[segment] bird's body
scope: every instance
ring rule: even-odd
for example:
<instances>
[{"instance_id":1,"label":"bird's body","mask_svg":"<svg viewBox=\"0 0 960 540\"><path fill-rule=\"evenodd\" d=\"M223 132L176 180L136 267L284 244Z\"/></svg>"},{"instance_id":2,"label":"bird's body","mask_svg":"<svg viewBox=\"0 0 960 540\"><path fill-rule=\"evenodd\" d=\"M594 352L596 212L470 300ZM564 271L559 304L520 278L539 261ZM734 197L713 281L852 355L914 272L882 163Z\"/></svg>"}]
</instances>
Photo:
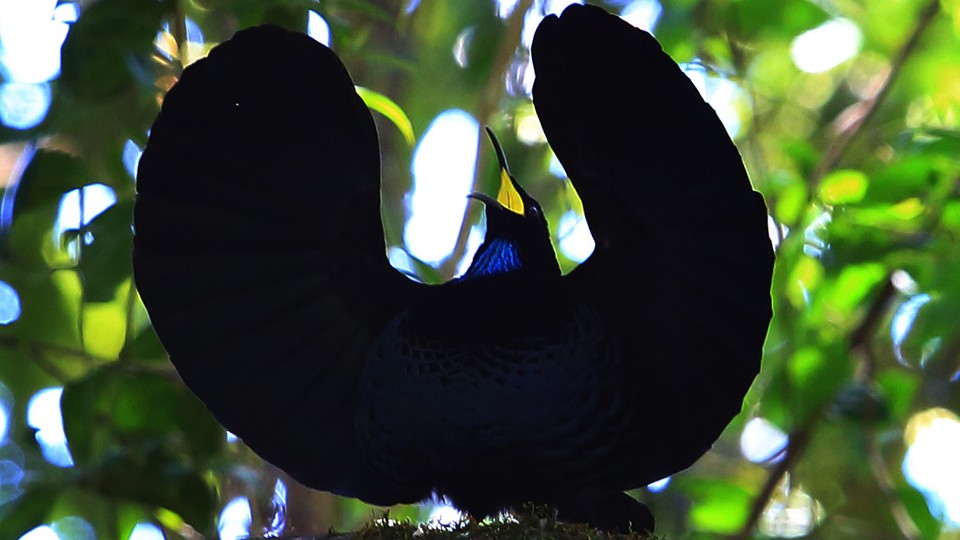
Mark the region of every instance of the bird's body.
<instances>
[{"instance_id":1,"label":"bird's body","mask_svg":"<svg viewBox=\"0 0 960 540\"><path fill-rule=\"evenodd\" d=\"M438 287L414 283L388 266L379 213L379 159L374 124L335 54L305 36L266 26L241 32L186 71L168 96L152 131L139 172L134 261L138 287L161 339L184 380L225 426L266 459L308 485L380 504L414 502L438 491L475 515L486 515L527 501L554 504L564 517L610 528L653 527L646 509L622 493L686 468L708 449L739 408L759 367L760 351L770 315L769 286L772 260L763 201L751 188L738 155L715 114L651 37L595 7L571 6L561 18L545 18L534 41L535 102L545 133L582 197L598 250L568 276L561 276L540 207L509 174L501 151L502 197L473 195L486 205L487 235L465 276ZM617 98L619 92L640 103L660 103L647 109ZM604 77L611 83L604 88L589 81Z\"/></svg>"}]
</instances>

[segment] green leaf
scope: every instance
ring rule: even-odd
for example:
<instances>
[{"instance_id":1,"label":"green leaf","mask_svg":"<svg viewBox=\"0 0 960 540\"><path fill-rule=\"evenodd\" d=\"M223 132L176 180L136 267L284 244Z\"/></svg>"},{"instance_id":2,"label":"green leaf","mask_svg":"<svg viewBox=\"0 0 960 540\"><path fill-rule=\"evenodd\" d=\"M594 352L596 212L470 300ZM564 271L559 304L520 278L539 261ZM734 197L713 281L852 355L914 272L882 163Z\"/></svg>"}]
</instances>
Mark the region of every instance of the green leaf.
<instances>
[{"instance_id":1,"label":"green leaf","mask_svg":"<svg viewBox=\"0 0 960 540\"><path fill-rule=\"evenodd\" d=\"M160 28L161 18L174 7L169 0L101 0L87 7L82 16L72 26L62 48L62 71L60 80L71 93L85 101L101 101L115 96L134 85L137 78L146 75L148 56L152 52L154 38Z\"/></svg>"},{"instance_id":2,"label":"green leaf","mask_svg":"<svg viewBox=\"0 0 960 540\"><path fill-rule=\"evenodd\" d=\"M215 492L203 478L202 473L175 457L159 449L153 449L141 454L127 453L107 460L85 477L82 485L104 495L159 508L167 509L179 515L196 530L204 533L212 530L216 501Z\"/></svg>"},{"instance_id":3,"label":"green leaf","mask_svg":"<svg viewBox=\"0 0 960 540\"><path fill-rule=\"evenodd\" d=\"M936 168L933 160L921 157L909 157L883 167L872 175L866 198L869 202L882 203L894 203L912 197L921 197L932 189L935 183L936 175Z\"/></svg>"},{"instance_id":4,"label":"green leaf","mask_svg":"<svg viewBox=\"0 0 960 540\"><path fill-rule=\"evenodd\" d=\"M372 90L357 85L356 90L358 94L369 108L383 115L394 124L403 136L407 144L411 146L415 143L415 138L411 122L401 107L384 95Z\"/></svg>"},{"instance_id":5,"label":"green leaf","mask_svg":"<svg viewBox=\"0 0 960 540\"><path fill-rule=\"evenodd\" d=\"M152 326L147 325L130 341L125 344L125 348L121 356L137 361L153 361L166 360L168 356Z\"/></svg>"},{"instance_id":6,"label":"green leaf","mask_svg":"<svg viewBox=\"0 0 960 540\"><path fill-rule=\"evenodd\" d=\"M878 263L866 263L855 265L848 265L841 270L840 274L830 285L829 290L824 299L826 308L825 315L832 320L846 320L859 308L864 307L863 300L884 278L887 272L884 266Z\"/></svg>"},{"instance_id":7,"label":"green leaf","mask_svg":"<svg viewBox=\"0 0 960 540\"><path fill-rule=\"evenodd\" d=\"M726 480L716 479L696 478L698 479L686 479L679 487L690 496L694 503L689 512L689 518L693 527L700 530L718 534L733 534L742 528L746 522L752 501L752 494L745 489Z\"/></svg>"},{"instance_id":8,"label":"green leaf","mask_svg":"<svg viewBox=\"0 0 960 540\"><path fill-rule=\"evenodd\" d=\"M803 308L807 303L807 298L811 292L818 288L823 278L823 267L819 261L811 257L804 256L800 260L796 262L791 272L787 286L787 296L795 308Z\"/></svg>"},{"instance_id":9,"label":"green leaf","mask_svg":"<svg viewBox=\"0 0 960 540\"><path fill-rule=\"evenodd\" d=\"M116 296L118 287L132 276L131 252L132 248L132 232L131 227L133 212L133 200L125 200L112 206L92 220L84 230L92 235L92 243L82 246L82 257L79 265L84 281L84 299L93 302L108 302Z\"/></svg>"},{"instance_id":10,"label":"green leaf","mask_svg":"<svg viewBox=\"0 0 960 540\"><path fill-rule=\"evenodd\" d=\"M84 163L81 159L63 152L41 149L32 156L20 179L14 203L14 217L19 213L58 205L63 195L70 190L92 183L91 176Z\"/></svg>"},{"instance_id":11,"label":"green leaf","mask_svg":"<svg viewBox=\"0 0 960 540\"><path fill-rule=\"evenodd\" d=\"M90 174L81 160L62 152L43 150L38 150L32 157L19 180L13 200L13 218L10 229L5 231L4 244L17 260L34 267L44 268L48 265L43 253L54 249L56 241L51 235L61 199L66 192L91 183Z\"/></svg>"},{"instance_id":12,"label":"green leaf","mask_svg":"<svg viewBox=\"0 0 960 540\"><path fill-rule=\"evenodd\" d=\"M868 181L866 175L859 171L853 170L838 170L832 172L822 179L819 188L819 197L825 203L831 205L855 203L862 201L867 191Z\"/></svg>"},{"instance_id":13,"label":"green leaf","mask_svg":"<svg viewBox=\"0 0 960 540\"><path fill-rule=\"evenodd\" d=\"M61 402L65 431L72 454L78 464L96 463L117 449L164 446L178 452L186 452L199 459L211 458L223 445L224 432L201 403L184 387L174 379L160 374L131 371L123 365L110 365L93 372L89 376L65 386Z\"/></svg>"},{"instance_id":14,"label":"green leaf","mask_svg":"<svg viewBox=\"0 0 960 540\"><path fill-rule=\"evenodd\" d=\"M850 363L845 352L835 345L819 344L812 344L799 349L788 362L789 381L793 390L791 395L795 418L805 419L823 409L846 383L852 370Z\"/></svg>"},{"instance_id":15,"label":"green leaf","mask_svg":"<svg viewBox=\"0 0 960 540\"><path fill-rule=\"evenodd\" d=\"M889 368L879 372L876 376L877 383L886 398L893 420L905 423L908 418L912 404L920 385L920 380L916 373L900 368Z\"/></svg>"},{"instance_id":16,"label":"green leaf","mask_svg":"<svg viewBox=\"0 0 960 540\"><path fill-rule=\"evenodd\" d=\"M789 224L796 223L801 217L807 202L807 189L806 185L799 181L795 181L782 188L776 201L775 217L782 223Z\"/></svg>"},{"instance_id":17,"label":"green leaf","mask_svg":"<svg viewBox=\"0 0 960 540\"><path fill-rule=\"evenodd\" d=\"M764 0L741 0L730 4L737 17L737 22L741 26L740 31L752 37L758 34L770 34L792 36L814 27L827 20L828 15L819 5L805 0L787 0L779 2L771 2Z\"/></svg>"},{"instance_id":18,"label":"green leaf","mask_svg":"<svg viewBox=\"0 0 960 540\"><path fill-rule=\"evenodd\" d=\"M18 292L22 310L20 318L8 326L1 327L4 335L18 338L25 347L39 344L60 346L80 351L80 342L78 328L78 317L81 289L81 285L76 273L71 270L25 270L20 267L8 264L0 258L0 278L7 282Z\"/></svg>"}]
</instances>

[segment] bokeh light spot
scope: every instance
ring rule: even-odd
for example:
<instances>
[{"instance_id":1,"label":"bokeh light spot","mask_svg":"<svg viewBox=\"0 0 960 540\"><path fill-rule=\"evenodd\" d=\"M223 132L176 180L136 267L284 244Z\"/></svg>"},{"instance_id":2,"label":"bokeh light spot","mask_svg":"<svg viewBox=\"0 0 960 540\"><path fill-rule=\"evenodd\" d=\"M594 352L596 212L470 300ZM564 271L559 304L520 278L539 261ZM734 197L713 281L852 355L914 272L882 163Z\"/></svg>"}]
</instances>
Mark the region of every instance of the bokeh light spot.
<instances>
[{"instance_id":1,"label":"bokeh light spot","mask_svg":"<svg viewBox=\"0 0 960 540\"><path fill-rule=\"evenodd\" d=\"M741 131L744 121L750 108L750 104L746 94L736 83L724 77L708 74L706 67L698 62L680 64L681 69L694 84L703 98L716 112L731 138L737 137Z\"/></svg>"},{"instance_id":2,"label":"bokeh light spot","mask_svg":"<svg viewBox=\"0 0 960 540\"><path fill-rule=\"evenodd\" d=\"M75 230L87 225L98 216L116 203L117 198L113 189L106 185L97 183L88 185L82 188L71 190L62 196L54 226L54 238L56 242L67 230ZM81 189L83 197L82 204L82 220L81 217Z\"/></svg>"},{"instance_id":3,"label":"bokeh light spot","mask_svg":"<svg viewBox=\"0 0 960 540\"><path fill-rule=\"evenodd\" d=\"M53 19L65 23L72 23L77 21L80 14L80 10L78 4L74 2L65 2L56 6L53 13Z\"/></svg>"},{"instance_id":4,"label":"bokeh light spot","mask_svg":"<svg viewBox=\"0 0 960 540\"><path fill-rule=\"evenodd\" d=\"M92 524L86 520L78 516L66 516L55 521L51 526L58 536L65 540L97 540L97 536Z\"/></svg>"},{"instance_id":5,"label":"bokeh light spot","mask_svg":"<svg viewBox=\"0 0 960 540\"><path fill-rule=\"evenodd\" d=\"M782 453L789 441L788 435L773 424L764 418L756 417L746 423L740 438L740 450L744 457L754 463L779 462L783 457Z\"/></svg>"},{"instance_id":6,"label":"bokeh light spot","mask_svg":"<svg viewBox=\"0 0 960 540\"><path fill-rule=\"evenodd\" d=\"M472 263L475 253L484 240L485 234L485 227L474 225L471 229L468 235L466 245L464 257L458 264L455 278L464 274Z\"/></svg>"},{"instance_id":7,"label":"bokeh light spot","mask_svg":"<svg viewBox=\"0 0 960 540\"><path fill-rule=\"evenodd\" d=\"M469 49L475 31L473 27L468 27L460 32L455 40L452 52L457 65L462 68L468 67L469 63Z\"/></svg>"},{"instance_id":8,"label":"bokeh light spot","mask_svg":"<svg viewBox=\"0 0 960 540\"><path fill-rule=\"evenodd\" d=\"M44 120L51 104L52 97L49 84L43 83L8 82L0 84L0 123L13 129L24 130L35 127Z\"/></svg>"},{"instance_id":9,"label":"bokeh light spot","mask_svg":"<svg viewBox=\"0 0 960 540\"><path fill-rule=\"evenodd\" d=\"M782 484L772 495L759 520L758 528L764 536L778 538L799 538L809 535L823 521L825 513L822 504L800 488L791 488L788 474Z\"/></svg>"},{"instance_id":10,"label":"bokeh light spot","mask_svg":"<svg viewBox=\"0 0 960 540\"><path fill-rule=\"evenodd\" d=\"M509 17L512 13L518 2L518 0L497 0L497 5L498 17L505 19Z\"/></svg>"},{"instance_id":11,"label":"bokeh light spot","mask_svg":"<svg viewBox=\"0 0 960 540\"><path fill-rule=\"evenodd\" d=\"M909 365L902 353L902 345L909 333L921 308L931 300L930 294L919 294L913 296L901 305L892 318L890 333L894 351L899 362L904 365Z\"/></svg>"},{"instance_id":12,"label":"bokeh light spot","mask_svg":"<svg viewBox=\"0 0 960 540\"><path fill-rule=\"evenodd\" d=\"M60 48L68 32L69 25L64 22L54 19L56 0L0 1L0 64L0 75L7 81L15 81L25 83L41 83L46 82L58 76L60 72Z\"/></svg>"},{"instance_id":13,"label":"bokeh light spot","mask_svg":"<svg viewBox=\"0 0 960 540\"><path fill-rule=\"evenodd\" d=\"M860 30L854 22L844 18L835 18L796 37L791 46L791 57L794 63L800 70L810 73L821 73L829 70L850 59L859 52L862 42L862 35Z\"/></svg>"},{"instance_id":14,"label":"bokeh light spot","mask_svg":"<svg viewBox=\"0 0 960 540\"><path fill-rule=\"evenodd\" d=\"M479 137L479 123L469 114L459 109L452 109L443 112L432 121L422 138L413 156L412 171L414 179L412 191L406 196L410 215L405 225L404 240L406 247L413 256L430 264L436 264L450 256L459 234L474 177Z\"/></svg>"},{"instance_id":15,"label":"bokeh light spot","mask_svg":"<svg viewBox=\"0 0 960 540\"><path fill-rule=\"evenodd\" d=\"M240 540L246 538L250 535L250 529L252 521L252 511L247 497L238 497L233 499L225 505L219 517L218 524L218 531L220 540Z\"/></svg>"},{"instance_id":16,"label":"bokeh light spot","mask_svg":"<svg viewBox=\"0 0 960 540\"><path fill-rule=\"evenodd\" d=\"M61 538L50 526L42 525L31 530L20 537L19 540L61 540Z\"/></svg>"},{"instance_id":17,"label":"bokeh light spot","mask_svg":"<svg viewBox=\"0 0 960 540\"><path fill-rule=\"evenodd\" d=\"M36 430L35 436L44 457L49 462L60 467L71 467L74 463L68 448L65 434L60 406L60 400L63 389L59 387L51 387L38 391L29 401L27 407L27 424Z\"/></svg>"},{"instance_id":18,"label":"bokeh light spot","mask_svg":"<svg viewBox=\"0 0 960 540\"><path fill-rule=\"evenodd\" d=\"M519 141L530 146L546 143L546 137L534 108L531 104L518 107L514 120L516 135Z\"/></svg>"},{"instance_id":19,"label":"bokeh light spot","mask_svg":"<svg viewBox=\"0 0 960 540\"><path fill-rule=\"evenodd\" d=\"M662 12L662 6L658 0L636 0L626 5L621 12L620 17L636 27L642 29L652 34Z\"/></svg>"},{"instance_id":20,"label":"bokeh light spot","mask_svg":"<svg viewBox=\"0 0 960 540\"><path fill-rule=\"evenodd\" d=\"M450 502L443 499L437 504L433 506L430 512L428 520L428 525L432 527L445 527L454 525L460 522L463 518L463 514L456 509Z\"/></svg>"},{"instance_id":21,"label":"bokeh light spot","mask_svg":"<svg viewBox=\"0 0 960 540\"><path fill-rule=\"evenodd\" d=\"M136 524L129 537L128 540L164 540L164 535L161 529L152 523L142 522L137 524Z\"/></svg>"},{"instance_id":22,"label":"bokeh light spot","mask_svg":"<svg viewBox=\"0 0 960 540\"><path fill-rule=\"evenodd\" d=\"M932 408L916 414L908 421L904 434L905 442L909 445L902 464L902 470L905 477L910 484L924 495L931 512L951 528L960 528L960 461L956 460L960 453L960 419L951 411L941 408Z\"/></svg>"},{"instance_id":23,"label":"bokeh light spot","mask_svg":"<svg viewBox=\"0 0 960 540\"><path fill-rule=\"evenodd\" d=\"M318 13L312 10L308 12L307 34L316 41L328 47L331 47L331 30L329 25L325 19Z\"/></svg>"},{"instance_id":24,"label":"bokeh light spot","mask_svg":"<svg viewBox=\"0 0 960 540\"><path fill-rule=\"evenodd\" d=\"M278 478L275 483L274 492L271 500L272 514L270 521L264 531L264 538L270 538L279 537L284 531L286 527L287 501L288 490L286 485L282 480Z\"/></svg>"},{"instance_id":25,"label":"bokeh light spot","mask_svg":"<svg viewBox=\"0 0 960 540\"><path fill-rule=\"evenodd\" d=\"M136 179L137 170L139 165L139 161L142 155L142 149L132 140L128 139L125 144L122 155L122 160L125 168L132 178Z\"/></svg>"},{"instance_id":26,"label":"bokeh light spot","mask_svg":"<svg viewBox=\"0 0 960 540\"><path fill-rule=\"evenodd\" d=\"M13 402L11 393L7 387L0 381L0 446L4 445L10 426L10 417ZM0 480L0 486L2 486L2 480Z\"/></svg>"},{"instance_id":27,"label":"bokeh light spot","mask_svg":"<svg viewBox=\"0 0 960 540\"><path fill-rule=\"evenodd\" d=\"M19 296L16 290L4 281L0 280L0 325L8 325L15 321L20 317L21 311L21 306Z\"/></svg>"},{"instance_id":28,"label":"bokeh light spot","mask_svg":"<svg viewBox=\"0 0 960 540\"><path fill-rule=\"evenodd\" d=\"M582 263L592 254L595 248L595 241L591 234L586 220L577 212L570 210L561 217L558 227L559 248L568 259L577 263Z\"/></svg>"},{"instance_id":29,"label":"bokeh light spot","mask_svg":"<svg viewBox=\"0 0 960 540\"><path fill-rule=\"evenodd\" d=\"M657 481L651 483L646 486L646 489L651 492L656 493L663 491L670 483L673 478L669 476L664 478Z\"/></svg>"}]
</instances>

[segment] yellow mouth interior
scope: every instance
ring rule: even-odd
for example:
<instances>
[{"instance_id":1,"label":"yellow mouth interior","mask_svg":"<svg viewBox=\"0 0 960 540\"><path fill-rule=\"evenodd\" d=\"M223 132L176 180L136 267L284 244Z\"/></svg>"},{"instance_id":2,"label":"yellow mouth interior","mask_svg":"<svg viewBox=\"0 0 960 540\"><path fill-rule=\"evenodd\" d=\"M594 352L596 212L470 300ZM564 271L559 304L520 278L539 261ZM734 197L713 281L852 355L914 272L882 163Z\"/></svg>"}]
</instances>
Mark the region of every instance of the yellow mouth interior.
<instances>
[{"instance_id":1,"label":"yellow mouth interior","mask_svg":"<svg viewBox=\"0 0 960 540\"><path fill-rule=\"evenodd\" d=\"M525 215L525 207L520 194L515 187L507 171L503 168L501 171L501 184L497 196L497 200L503 207L521 215Z\"/></svg>"}]
</instances>

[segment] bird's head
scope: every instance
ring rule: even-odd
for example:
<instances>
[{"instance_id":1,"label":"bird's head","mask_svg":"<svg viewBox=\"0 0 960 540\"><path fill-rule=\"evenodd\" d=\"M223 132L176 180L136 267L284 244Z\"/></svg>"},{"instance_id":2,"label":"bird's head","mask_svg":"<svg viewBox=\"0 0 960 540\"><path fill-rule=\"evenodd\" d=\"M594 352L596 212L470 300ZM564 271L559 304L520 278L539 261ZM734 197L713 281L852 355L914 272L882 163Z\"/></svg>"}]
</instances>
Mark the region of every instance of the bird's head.
<instances>
[{"instance_id":1,"label":"bird's head","mask_svg":"<svg viewBox=\"0 0 960 540\"><path fill-rule=\"evenodd\" d=\"M528 272L537 277L559 276L560 271L550 238L547 222L540 204L524 190L510 172L502 147L491 129L486 127L487 133L496 152L500 171L500 184L496 198L478 191L467 196L484 203L487 229L483 244L479 247L472 263L464 275L464 279L499 274Z\"/></svg>"}]
</instances>

